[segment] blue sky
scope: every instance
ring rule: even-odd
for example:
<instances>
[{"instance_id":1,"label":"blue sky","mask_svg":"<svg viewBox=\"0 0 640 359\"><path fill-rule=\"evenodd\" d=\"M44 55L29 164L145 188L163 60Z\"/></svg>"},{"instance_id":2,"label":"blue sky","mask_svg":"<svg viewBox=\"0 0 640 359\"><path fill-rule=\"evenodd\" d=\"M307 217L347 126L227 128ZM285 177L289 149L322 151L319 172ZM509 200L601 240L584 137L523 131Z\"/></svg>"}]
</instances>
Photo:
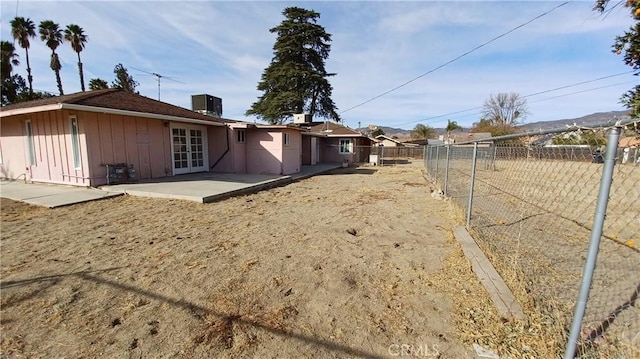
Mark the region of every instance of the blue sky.
<instances>
[{"instance_id":1,"label":"blue sky","mask_svg":"<svg viewBox=\"0 0 640 359\"><path fill-rule=\"evenodd\" d=\"M419 123L444 128L448 118L468 127L480 118L479 108L491 93L516 92L523 96L613 75L617 76L527 98L529 113L525 123L578 117L596 112L623 110L618 97L640 81L610 49L616 35L622 34L633 23L627 8L618 7L605 16L592 11L594 1L573 1L489 44L388 94L362 105L358 105L432 70L470 50L562 4L558 1L299 1L295 2L257 1L25 1L1 0L1 39L12 41L9 21L17 15L30 18L37 24L49 18L63 27L71 23L81 25L90 39L82 55L86 83L95 76L112 82L114 66L121 62L140 85L138 89L142 95L158 99L157 78L145 72L166 76L160 80L160 99L190 109L191 95L204 93L223 98L224 118L253 121L255 117L245 117L244 113L261 93L255 89L264 69L270 63L275 36L268 31L283 21L282 10L289 5L316 10L321 14L319 22L332 36L332 49L325 68L338 74L329 80L334 87L333 98L346 125L354 127L372 124L410 129ZM37 38L32 41L29 55L36 89L57 93L54 74L49 68L49 49ZM65 94L80 91L75 54L66 42L58 51L63 67L61 75ZM13 69L26 78L24 50L16 46L22 64Z\"/></svg>"}]
</instances>

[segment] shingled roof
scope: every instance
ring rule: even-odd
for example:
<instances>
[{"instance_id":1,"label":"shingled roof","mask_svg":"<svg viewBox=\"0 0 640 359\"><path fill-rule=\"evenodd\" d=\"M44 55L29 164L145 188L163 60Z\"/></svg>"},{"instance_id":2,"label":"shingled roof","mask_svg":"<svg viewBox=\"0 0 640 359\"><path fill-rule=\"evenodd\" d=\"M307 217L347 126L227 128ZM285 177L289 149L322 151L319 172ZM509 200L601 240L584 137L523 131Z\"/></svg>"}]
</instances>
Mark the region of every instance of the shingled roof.
<instances>
[{"instance_id":1,"label":"shingled roof","mask_svg":"<svg viewBox=\"0 0 640 359\"><path fill-rule=\"evenodd\" d=\"M334 136L339 137L368 137L357 131L341 125L336 123L327 121L322 123L315 123L309 127L308 126L309 132L316 133L320 133L326 135L330 137Z\"/></svg>"},{"instance_id":2,"label":"shingled roof","mask_svg":"<svg viewBox=\"0 0 640 359\"><path fill-rule=\"evenodd\" d=\"M179 119L187 119L210 122L220 124L234 121L212 117L184 108L119 89L104 89L59 96L3 106L0 110L0 117L23 113L28 113L54 109L58 104L58 109L67 108L83 109L88 111L106 109L138 113L146 117L167 116Z\"/></svg>"}]
</instances>

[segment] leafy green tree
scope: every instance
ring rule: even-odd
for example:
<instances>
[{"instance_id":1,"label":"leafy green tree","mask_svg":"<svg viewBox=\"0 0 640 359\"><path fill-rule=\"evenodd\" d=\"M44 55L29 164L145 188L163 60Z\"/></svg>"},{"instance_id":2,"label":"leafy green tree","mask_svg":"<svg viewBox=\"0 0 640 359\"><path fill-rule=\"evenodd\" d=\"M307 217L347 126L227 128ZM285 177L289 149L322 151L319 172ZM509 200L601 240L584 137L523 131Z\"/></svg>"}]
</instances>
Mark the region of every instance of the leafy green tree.
<instances>
[{"instance_id":1,"label":"leafy green tree","mask_svg":"<svg viewBox=\"0 0 640 359\"><path fill-rule=\"evenodd\" d=\"M36 37L35 28L35 24L28 18L20 17L16 17L10 22L12 31L12 37L18 41L19 46L25 49L27 77L29 85L29 91L28 95L30 99L33 94L33 78L31 72L29 55L30 41L29 39Z\"/></svg>"},{"instance_id":2,"label":"leafy green tree","mask_svg":"<svg viewBox=\"0 0 640 359\"><path fill-rule=\"evenodd\" d=\"M0 84L1 90L1 102L2 106L26 100L28 93L28 89L26 85L25 81L19 74L15 74L5 78L3 77ZM25 99L21 101L21 94L24 94Z\"/></svg>"},{"instance_id":3,"label":"leafy green tree","mask_svg":"<svg viewBox=\"0 0 640 359\"><path fill-rule=\"evenodd\" d=\"M632 18L636 20L634 24L623 35L617 36L612 47L612 52L623 56L623 60L626 65L632 67L635 76L640 76L640 1L636 0L628 0L623 3L630 11ZM620 102L630 109L632 117L640 117L640 85L636 85L633 89L622 95ZM597 0L594 7L595 10L604 13L608 11L607 7L610 3L610 0ZM614 1L611 9L620 5L621 1Z\"/></svg>"},{"instance_id":4,"label":"leafy green tree","mask_svg":"<svg viewBox=\"0 0 640 359\"><path fill-rule=\"evenodd\" d=\"M257 87L263 93L245 114L254 115L272 124L280 124L298 113L308 113L314 116L340 121L336 106L331 98L333 88L327 79L336 73L328 73L325 68L325 60L329 57L331 36L323 27L317 24L317 20L321 15L317 12L297 7L286 7L283 12L285 20L269 31L278 35L273 48L274 54L270 64L264 71Z\"/></svg>"},{"instance_id":5,"label":"leafy green tree","mask_svg":"<svg viewBox=\"0 0 640 359\"><path fill-rule=\"evenodd\" d=\"M51 54L50 67L55 73L59 94L64 95L60 76L61 64L58 55L55 50L57 49L59 45L63 43L63 37L62 30L60 29L58 24L50 20L44 20L39 25L40 39L45 42L52 52Z\"/></svg>"},{"instance_id":6,"label":"leafy green tree","mask_svg":"<svg viewBox=\"0 0 640 359\"><path fill-rule=\"evenodd\" d=\"M15 52L15 47L11 42L5 41L0 41L0 85L1 101L2 105L10 104L16 101L16 97L20 90L20 84L24 85L24 80L18 75L12 75L13 70L13 66L18 66L19 64L18 56Z\"/></svg>"},{"instance_id":7,"label":"leafy green tree","mask_svg":"<svg viewBox=\"0 0 640 359\"><path fill-rule=\"evenodd\" d=\"M493 125L500 126L515 126L520 121L524 119L528 113L526 100L516 93L499 93L496 95L491 94L489 98L483 103L483 118L491 121Z\"/></svg>"},{"instance_id":8,"label":"leafy green tree","mask_svg":"<svg viewBox=\"0 0 640 359\"><path fill-rule=\"evenodd\" d=\"M384 135L385 133L381 128L377 128L371 132L371 136L375 138L376 137L380 135Z\"/></svg>"},{"instance_id":9,"label":"leafy green tree","mask_svg":"<svg viewBox=\"0 0 640 359\"><path fill-rule=\"evenodd\" d=\"M68 24L64 32L64 39L69 42L73 50L77 53L78 61L78 65L81 87L81 91L84 92L85 90L85 86L83 72L83 65L81 60L80 53L85 48L88 37L84 34L84 30L80 26L73 24Z\"/></svg>"},{"instance_id":10,"label":"leafy green tree","mask_svg":"<svg viewBox=\"0 0 640 359\"><path fill-rule=\"evenodd\" d=\"M515 133L516 132L513 126L508 125L504 124L497 124L490 120L486 119L481 119L479 122L473 123L473 125L469 132L476 133L482 132L487 133L491 133L492 137L501 136Z\"/></svg>"},{"instance_id":11,"label":"leafy green tree","mask_svg":"<svg viewBox=\"0 0 640 359\"><path fill-rule=\"evenodd\" d=\"M89 81L89 90L96 90L105 89L109 88L108 82L104 80L99 78L94 78Z\"/></svg>"},{"instance_id":12,"label":"leafy green tree","mask_svg":"<svg viewBox=\"0 0 640 359\"><path fill-rule=\"evenodd\" d=\"M122 89L129 92L138 93L135 88L140 84L134 80L132 76L128 74L128 70L120 63L114 67L114 73L116 76L115 80L112 83L112 88Z\"/></svg>"},{"instance_id":13,"label":"leafy green tree","mask_svg":"<svg viewBox=\"0 0 640 359\"><path fill-rule=\"evenodd\" d=\"M411 132L411 137L415 139L427 139L433 136L435 132L434 129L427 125L421 124L417 124Z\"/></svg>"},{"instance_id":14,"label":"leafy green tree","mask_svg":"<svg viewBox=\"0 0 640 359\"><path fill-rule=\"evenodd\" d=\"M15 47L11 42L5 41L0 41L0 76L3 81L6 78L10 77L13 70L13 66L18 66L19 64L18 56L15 52Z\"/></svg>"}]
</instances>

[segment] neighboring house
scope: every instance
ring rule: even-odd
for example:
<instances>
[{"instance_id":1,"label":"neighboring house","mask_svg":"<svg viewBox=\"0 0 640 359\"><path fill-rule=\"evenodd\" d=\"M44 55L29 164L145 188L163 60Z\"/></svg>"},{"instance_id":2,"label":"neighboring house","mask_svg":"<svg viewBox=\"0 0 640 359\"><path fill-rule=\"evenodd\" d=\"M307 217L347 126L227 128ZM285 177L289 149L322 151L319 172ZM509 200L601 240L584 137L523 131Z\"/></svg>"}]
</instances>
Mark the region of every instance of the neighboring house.
<instances>
[{"instance_id":1,"label":"neighboring house","mask_svg":"<svg viewBox=\"0 0 640 359\"><path fill-rule=\"evenodd\" d=\"M405 145L400 141L396 139L389 137L385 135L379 135L374 138L377 140L377 144L378 146L391 147L400 147Z\"/></svg>"},{"instance_id":2,"label":"neighboring house","mask_svg":"<svg viewBox=\"0 0 640 359\"><path fill-rule=\"evenodd\" d=\"M236 121L213 117L118 89L104 89L61 96L4 106L0 111L0 177L12 179L23 178L27 181L55 183L82 186L101 186L114 179L114 169L120 170L117 180L122 179L122 171L127 179L144 180L181 174L214 170L222 172L284 174L298 172L300 167L301 138L299 129L282 126L245 126L245 144L236 147L241 125L236 125Z\"/></svg>"},{"instance_id":3,"label":"neighboring house","mask_svg":"<svg viewBox=\"0 0 640 359\"><path fill-rule=\"evenodd\" d=\"M229 130L228 141L228 154L220 162L212 167L216 171L257 174L281 174L286 175L299 172L301 168L302 137L301 133L303 130L295 126L277 125L266 125L243 122L228 123Z\"/></svg>"},{"instance_id":4,"label":"neighboring house","mask_svg":"<svg viewBox=\"0 0 640 359\"><path fill-rule=\"evenodd\" d=\"M629 136L625 137L621 137L618 144L619 148L622 153L621 158L621 163L640 163L640 138L633 136Z\"/></svg>"},{"instance_id":5,"label":"neighboring house","mask_svg":"<svg viewBox=\"0 0 640 359\"><path fill-rule=\"evenodd\" d=\"M372 139L365 135L357 131L336 123L327 121L328 122L318 122L302 123L295 124L308 131L302 133L302 163L306 165L312 165L321 162L332 162L363 163L369 161L369 155L371 151Z\"/></svg>"}]
</instances>

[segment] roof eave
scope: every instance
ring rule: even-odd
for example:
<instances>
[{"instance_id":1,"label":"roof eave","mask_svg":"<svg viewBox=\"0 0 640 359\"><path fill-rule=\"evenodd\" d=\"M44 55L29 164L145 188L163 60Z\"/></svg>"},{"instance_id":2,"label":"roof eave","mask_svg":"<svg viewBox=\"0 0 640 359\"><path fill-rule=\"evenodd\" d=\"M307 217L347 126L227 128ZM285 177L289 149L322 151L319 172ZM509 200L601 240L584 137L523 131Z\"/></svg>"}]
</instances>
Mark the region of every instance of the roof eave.
<instances>
[{"instance_id":1,"label":"roof eave","mask_svg":"<svg viewBox=\"0 0 640 359\"><path fill-rule=\"evenodd\" d=\"M175 121L205 125L224 127L224 123L174 116L140 112L108 108L83 105L64 103L56 103L54 104L6 110L0 112L0 117L6 117L48 111L52 111L64 109L73 110L92 112L115 114L158 119L170 121Z\"/></svg>"},{"instance_id":2,"label":"roof eave","mask_svg":"<svg viewBox=\"0 0 640 359\"><path fill-rule=\"evenodd\" d=\"M0 117L6 117L18 115L28 114L46 111L57 110L62 108L62 103L56 103L52 104L31 107L11 109L9 110L4 110L0 111Z\"/></svg>"},{"instance_id":3,"label":"roof eave","mask_svg":"<svg viewBox=\"0 0 640 359\"><path fill-rule=\"evenodd\" d=\"M133 116L158 119L170 121L174 121L197 124L214 126L225 127L224 123L182 117L149 113L126 110L107 108L83 105L62 103L60 105L60 109L64 109L112 114Z\"/></svg>"}]
</instances>

